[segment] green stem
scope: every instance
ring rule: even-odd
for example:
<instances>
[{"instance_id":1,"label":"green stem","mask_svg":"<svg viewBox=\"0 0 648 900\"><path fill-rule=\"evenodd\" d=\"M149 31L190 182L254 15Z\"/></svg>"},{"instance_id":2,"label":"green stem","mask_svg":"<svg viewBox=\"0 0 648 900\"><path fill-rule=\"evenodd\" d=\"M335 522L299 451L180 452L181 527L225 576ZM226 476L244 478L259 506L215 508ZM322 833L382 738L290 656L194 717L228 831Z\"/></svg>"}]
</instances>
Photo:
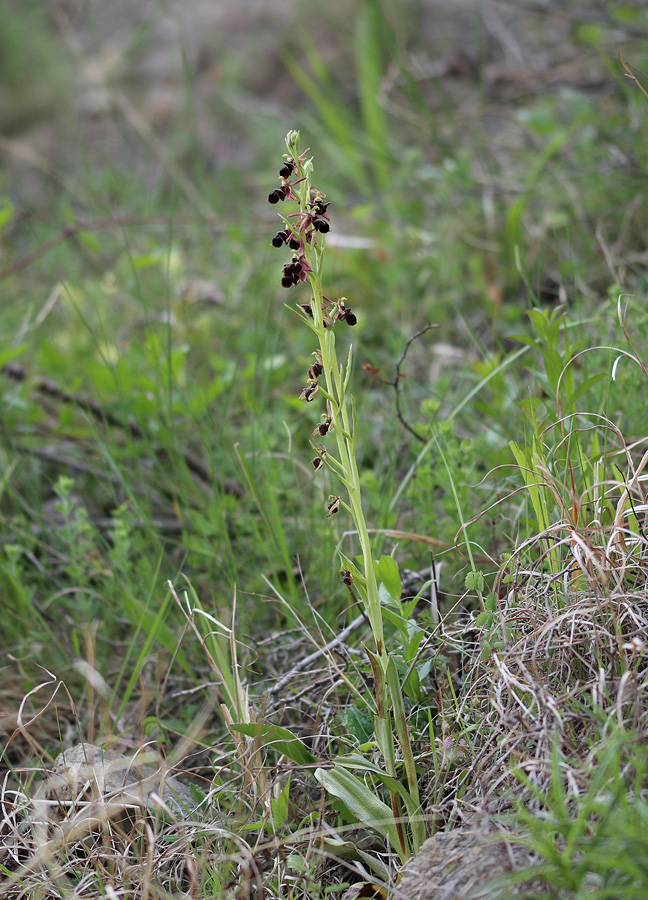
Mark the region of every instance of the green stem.
<instances>
[{"instance_id":1,"label":"green stem","mask_svg":"<svg viewBox=\"0 0 648 900\"><path fill-rule=\"evenodd\" d=\"M362 592L375 643L376 653L366 649L374 672L378 713L375 720L375 732L388 774L396 778L395 745L392 722L395 724L404 760L409 790L418 811L419 804L415 765L408 733L401 689L395 665L387 652L384 641L383 620L369 534L363 510L360 480L355 451L356 439L355 408L350 420L346 390L350 375L351 351L345 370L338 363L333 328L325 328L322 280L322 267L325 237L318 233L316 247L303 240L303 252L312 270L307 278L314 294L311 302L312 326L317 336L325 385L322 391L330 403L330 415L339 457L336 467L340 469L338 476L347 488L349 503L343 505L350 513L356 528L363 558L365 584ZM297 165L301 182L298 191L301 215L305 213L311 198L311 163ZM414 847L417 851L425 832L421 822L411 821ZM409 855L408 840L399 825L400 852L403 858ZM390 790L393 812L396 820L400 819L400 803L396 794ZM298 161L298 148L296 140L294 145L287 144L293 159Z\"/></svg>"},{"instance_id":2,"label":"green stem","mask_svg":"<svg viewBox=\"0 0 648 900\"><path fill-rule=\"evenodd\" d=\"M325 328L323 316L322 261L324 246L324 236L319 236L320 243L314 254L305 243L304 253L313 270L308 280L313 291L312 311L314 328L318 339L327 394L335 399L331 404L331 416L338 449L339 460L344 469L352 517L357 531L363 558L364 574L366 581L366 597L367 611L375 642L377 654L385 670L387 665L387 655L385 650L383 623L369 535L363 510L360 480L355 453L355 423L350 423L342 372L335 349L335 336L331 328ZM300 196L300 211L304 211L310 195L310 181L307 175Z\"/></svg>"}]
</instances>

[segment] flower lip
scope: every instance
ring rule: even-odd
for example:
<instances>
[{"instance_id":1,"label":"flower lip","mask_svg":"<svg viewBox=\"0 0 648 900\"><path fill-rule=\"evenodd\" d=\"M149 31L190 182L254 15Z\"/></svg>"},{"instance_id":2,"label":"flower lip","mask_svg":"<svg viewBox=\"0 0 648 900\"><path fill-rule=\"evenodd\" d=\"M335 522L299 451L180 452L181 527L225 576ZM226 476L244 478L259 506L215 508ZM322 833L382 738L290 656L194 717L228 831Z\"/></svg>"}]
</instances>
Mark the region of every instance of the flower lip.
<instances>
[{"instance_id":1,"label":"flower lip","mask_svg":"<svg viewBox=\"0 0 648 900\"><path fill-rule=\"evenodd\" d=\"M286 185L276 188L269 194L268 198L268 202L272 204L276 204L281 201L285 200L290 194L290 187L287 185Z\"/></svg>"},{"instance_id":2,"label":"flower lip","mask_svg":"<svg viewBox=\"0 0 648 900\"><path fill-rule=\"evenodd\" d=\"M279 176L283 178L288 178L292 175L295 170L296 166L295 162L293 158L287 158L286 162L279 172Z\"/></svg>"},{"instance_id":3,"label":"flower lip","mask_svg":"<svg viewBox=\"0 0 648 900\"><path fill-rule=\"evenodd\" d=\"M278 248L282 246L287 240L290 233L287 229L276 233L271 242L274 247Z\"/></svg>"}]
</instances>

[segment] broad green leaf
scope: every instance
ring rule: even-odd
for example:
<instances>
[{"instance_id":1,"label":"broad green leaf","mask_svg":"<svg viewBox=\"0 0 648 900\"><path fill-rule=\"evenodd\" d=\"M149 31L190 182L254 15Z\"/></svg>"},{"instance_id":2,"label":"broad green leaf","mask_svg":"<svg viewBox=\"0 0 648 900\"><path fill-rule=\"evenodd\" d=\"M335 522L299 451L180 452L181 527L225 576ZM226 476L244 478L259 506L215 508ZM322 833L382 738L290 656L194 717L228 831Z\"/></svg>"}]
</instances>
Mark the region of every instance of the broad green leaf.
<instances>
[{"instance_id":1,"label":"broad green leaf","mask_svg":"<svg viewBox=\"0 0 648 900\"><path fill-rule=\"evenodd\" d=\"M566 404L569 408L573 407L578 399L588 390L598 382L604 378L607 378L607 373L598 373L583 381L567 398Z\"/></svg>"},{"instance_id":2,"label":"broad green leaf","mask_svg":"<svg viewBox=\"0 0 648 900\"><path fill-rule=\"evenodd\" d=\"M398 565L391 556L383 555L376 566L376 573L379 580L383 582L389 594L395 602L400 603L402 592L402 585Z\"/></svg>"},{"instance_id":3,"label":"broad green leaf","mask_svg":"<svg viewBox=\"0 0 648 900\"><path fill-rule=\"evenodd\" d=\"M351 754L347 757L340 757L335 762L335 766L350 769L367 772L380 781L393 793L398 794L403 801L410 817L420 815L419 806L411 796L406 787L397 777L389 775L377 765L359 754Z\"/></svg>"},{"instance_id":4,"label":"broad green leaf","mask_svg":"<svg viewBox=\"0 0 648 900\"><path fill-rule=\"evenodd\" d=\"M270 746L278 752L286 756L299 765L312 765L317 760L300 739L288 730L279 726L267 724L237 723L230 726L232 730L251 737L257 737L265 745Z\"/></svg>"},{"instance_id":5,"label":"broad green leaf","mask_svg":"<svg viewBox=\"0 0 648 900\"><path fill-rule=\"evenodd\" d=\"M361 822L377 831L384 837L389 837L394 848L399 848L399 841L398 834L391 809L377 797L367 785L344 768L337 765L332 770L316 769L315 776L320 784L331 794L342 800L351 813Z\"/></svg>"},{"instance_id":6,"label":"broad green leaf","mask_svg":"<svg viewBox=\"0 0 648 900\"><path fill-rule=\"evenodd\" d=\"M423 639L424 635L423 630L414 625L414 627L410 621L408 629L408 633L409 641L406 652L406 658L407 662L411 662L415 655Z\"/></svg>"},{"instance_id":7,"label":"broad green leaf","mask_svg":"<svg viewBox=\"0 0 648 900\"><path fill-rule=\"evenodd\" d=\"M466 574L465 579L465 588L470 591L475 590L481 593L484 589L485 583L484 577L482 572L477 570L478 571L472 571Z\"/></svg>"},{"instance_id":8,"label":"broad green leaf","mask_svg":"<svg viewBox=\"0 0 648 900\"><path fill-rule=\"evenodd\" d=\"M381 860L369 853L367 853L359 848L356 842L350 840L346 841L328 836L325 836L322 842L322 851L328 855L336 857L340 859L360 859L364 862L368 869L372 871L385 882L389 882L391 877L390 871ZM290 862L290 855L286 860Z\"/></svg>"},{"instance_id":9,"label":"broad green leaf","mask_svg":"<svg viewBox=\"0 0 648 900\"><path fill-rule=\"evenodd\" d=\"M552 349L545 349L542 352L546 373L551 387L554 392L557 390L559 381L561 377L564 367L563 359L557 351Z\"/></svg>"},{"instance_id":10,"label":"broad green leaf","mask_svg":"<svg viewBox=\"0 0 648 900\"><path fill-rule=\"evenodd\" d=\"M376 715L374 717L374 730L377 743L389 772L395 772L395 753L394 738L391 723L391 717L389 714L383 717Z\"/></svg>"},{"instance_id":11,"label":"broad green leaf","mask_svg":"<svg viewBox=\"0 0 648 900\"><path fill-rule=\"evenodd\" d=\"M405 640L408 640L407 620L393 610L388 607L383 606L382 613L384 620L397 628ZM383 586L381 583L381 589Z\"/></svg>"},{"instance_id":12,"label":"broad green leaf","mask_svg":"<svg viewBox=\"0 0 648 900\"><path fill-rule=\"evenodd\" d=\"M147 269L162 265L164 262L164 255L156 251L151 253L134 256L130 262L135 270L140 270Z\"/></svg>"},{"instance_id":13,"label":"broad green leaf","mask_svg":"<svg viewBox=\"0 0 648 900\"><path fill-rule=\"evenodd\" d=\"M86 247L93 252L99 254L103 249L101 241L95 234L81 230L76 234L77 239Z\"/></svg>"},{"instance_id":14,"label":"broad green leaf","mask_svg":"<svg viewBox=\"0 0 648 900\"><path fill-rule=\"evenodd\" d=\"M373 735L373 717L354 706L349 706L339 714L339 720L346 731L350 734L361 744L366 743L372 739Z\"/></svg>"}]
</instances>

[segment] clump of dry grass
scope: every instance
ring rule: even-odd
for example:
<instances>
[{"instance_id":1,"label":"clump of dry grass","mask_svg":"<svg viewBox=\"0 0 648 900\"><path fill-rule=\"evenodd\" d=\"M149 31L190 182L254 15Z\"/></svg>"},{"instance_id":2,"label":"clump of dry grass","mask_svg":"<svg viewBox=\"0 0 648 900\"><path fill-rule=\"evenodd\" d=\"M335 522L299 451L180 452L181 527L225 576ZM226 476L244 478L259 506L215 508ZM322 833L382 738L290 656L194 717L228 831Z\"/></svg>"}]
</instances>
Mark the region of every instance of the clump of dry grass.
<instances>
[{"instance_id":1,"label":"clump of dry grass","mask_svg":"<svg viewBox=\"0 0 648 900\"><path fill-rule=\"evenodd\" d=\"M197 731L180 737L173 774L186 782L188 775L203 797L200 807L182 816L176 804L140 802L137 788L105 790L105 779L93 775L85 760L69 789L61 791L68 779L67 757L52 758L57 748L76 743L86 730L90 711L77 708L63 683L53 677L22 698L7 682L7 714L3 720L5 742L0 797L0 895L12 898L101 898L237 897L282 896L289 885L294 897L311 896L314 885L343 880L356 836L343 835L324 823L315 785L306 772L271 752L258 737L247 738L219 727L207 740L205 729L213 730L211 700ZM291 704L283 702L274 715L293 727L299 718L302 732L318 732L320 747L330 733L336 702L325 700L315 712L316 699L335 691L340 679L327 669L325 651L321 670L309 667ZM118 747L133 756L133 742L142 730L133 722L121 737L112 730L116 724L109 716L96 725L104 746ZM236 674L236 681L245 721L263 723L264 703L251 700ZM172 675L155 697L163 719L165 706L175 704ZM290 779L289 821L283 821L274 804ZM145 695L132 703L144 718L148 712ZM155 780L168 768L161 760L159 771L144 773ZM298 652L308 658L312 644L304 642ZM123 757L107 749L102 758ZM179 760L191 751L191 765ZM198 632L199 644L205 649L205 638Z\"/></svg>"},{"instance_id":2,"label":"clump of dry grass","mask_svg":"<svg viewBox=\"0 0 648 900\"><path fill-rule=\"evenodd\" d=\"M495 787L507 778L511 767L521 767L542 788L547 787L552 749L557 744L565 760L564 775L577 793L582 783L592 745L600 740L608 721L644 737L648 732L648 685L646 681L645 637L648 624L648 595L639 593L601 596L585 590L562 593L560 609L548 609L546 590L538 584L533 591L528 587L521 595L510 593L502 612L501 628L506 637L504 650L492 653L492 668L487 680L490 706L484 725L491 744L497 744L491 753L493 767L500 773L494 782Z\"/></svg>"},{"instance_id":3,"label":"clump of dry grass","mask_svg":"<svg viewBox=\"0 0 648 900\"><path fill-rule=\"evenodd\" d=\"M488 795L481 798L491 810L509 807L512 796L519 796L527 790L512 774L519 770L541 792L549 789L552 777L552 754L559 753L561 777L568 792L578 797L587 787L597 751L612 729L627 732L640 742L648 739L648 656L645 649L648 632L648 569L643 525L631 530L619 515L609 527L576 528L572 523L559 523L524 546L525 560L536 547L536 559L523 566L521 550L514 554L500 574L500 605L488 627L483 627L473 647L473 663L464 690L481 711L481 747L474 786L488 784ZM487 662L475 655L484 640L491 651ZM557 558L562 559L560 571L550 571ZM618 500L617 512L627 500L627 493ZM638 477L633 480L636 490L643 490ZM639 501L633 507L635 517L640 510ZM568 536L556 541L559 530Z\"/></svg>"}]
</instances>

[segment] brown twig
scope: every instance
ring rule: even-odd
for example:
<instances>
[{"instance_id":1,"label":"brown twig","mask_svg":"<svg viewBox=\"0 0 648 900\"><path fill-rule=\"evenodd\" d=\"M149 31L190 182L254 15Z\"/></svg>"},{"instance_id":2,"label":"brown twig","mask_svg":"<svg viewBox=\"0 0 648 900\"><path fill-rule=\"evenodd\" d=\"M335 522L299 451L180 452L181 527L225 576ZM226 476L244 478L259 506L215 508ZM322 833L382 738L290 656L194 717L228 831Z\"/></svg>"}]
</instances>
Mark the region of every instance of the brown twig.
<instances>
[{"instance_id":1,"label":"brown twig","mask_svg":"<svg viewBox=\"0 0 648 900\"><path fill-rule=\"evenodd\" d=\"M366 616L360 615L355 619L339 634L326 644L307 656L297 662L288 673L281 677L269 691L270 697L274 697L281 692L286 685L290 683L297 674L305 669L309 668L314 662L323 656L325 656L338 647L344 646L346 641L354 631L356 631L361 625L366 624Z\"/></svg>"},{"instance_id":2,"label":"brown twig","mask_svg":"<svg viewBox=\"0 0 648 900\"><path fill-rule=\"evenodd\" d=\"M396 396L396 413L397 417L403 426L418 440L423 443L426 443L426 439L421 435L407 422L402 413L400 405L400 382L402 375L400 370L405 360L410 347L412 343L431 329L439 327L439 325L429 323L408 338L396 366L396 374L392 384L394 388Z\"/></svg>"},{"instance_id":3,"label":"brown twig","mask_svg":"<svg viewBox=\"0 0 648 900\"><path fill-rule=\"evenodd\" d=\"M628 78L635 82L635 83L642 93L648 98L648 93L639 81L623 58L619 50L615 46L615 49Z\"/></svg>"},{"instance_id":4,"label":"brown twig","mask_svg":"<svg viewBox=\"0 0 648 900\"><path fill-rule=\"evenodd\" d=\"M377 376L379 370L371 367L370 364L365 364L364 368L377 380L394 388L396 395L396 414L398 419L406 430L407 430L418 440L423 443L426 443L426 439L418 433L408 422L403 415L400 404L400 382L404 375L400 371L412 343L431 329L440 327L436 324L428 324L410 336L406 342L400 357L396 364L396 373L392 382Z\"/></svg>"}]
</instances>

